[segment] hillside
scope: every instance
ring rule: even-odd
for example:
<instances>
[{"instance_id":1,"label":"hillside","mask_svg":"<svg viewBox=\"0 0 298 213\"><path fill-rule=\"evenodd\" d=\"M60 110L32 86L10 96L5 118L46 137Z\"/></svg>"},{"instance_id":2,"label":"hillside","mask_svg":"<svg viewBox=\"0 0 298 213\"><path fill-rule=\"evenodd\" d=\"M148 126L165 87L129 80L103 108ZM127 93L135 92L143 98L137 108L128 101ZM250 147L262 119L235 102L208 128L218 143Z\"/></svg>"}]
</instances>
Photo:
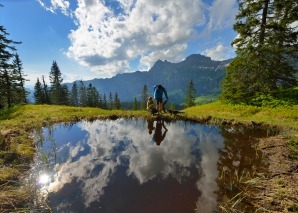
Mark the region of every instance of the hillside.
<instances>
[{"instance_id":1,"label":"hillside","mask_svg":"<svg viewBox=\"0 0 298 213\"><path fill-rule=\"evenodd\" d=\"M139 98L145 84L147 86L149 95L153 93L153 86L157 84L161 84L165 86L169 94L170 102L178 104L184 102L184 99L186 88L191 79L192 79L198 96L219 93L220 89L220 83L225 74L226 66L231 60L231 59L223 61L214 61L209 57L197 54L188 56L185 60L178 63L170 63L172 62L158 60L149 71L138 71L130 73L119 74L111 78L101 79L96 79L84 81L85 87L90 83L95 87L96 87L100 94L105 94L107 98L110 92L114 95L116 91L122 102L132 102L135 97ZM67 85L71 87L72 83Z\"/></svg>"}]
</instances>

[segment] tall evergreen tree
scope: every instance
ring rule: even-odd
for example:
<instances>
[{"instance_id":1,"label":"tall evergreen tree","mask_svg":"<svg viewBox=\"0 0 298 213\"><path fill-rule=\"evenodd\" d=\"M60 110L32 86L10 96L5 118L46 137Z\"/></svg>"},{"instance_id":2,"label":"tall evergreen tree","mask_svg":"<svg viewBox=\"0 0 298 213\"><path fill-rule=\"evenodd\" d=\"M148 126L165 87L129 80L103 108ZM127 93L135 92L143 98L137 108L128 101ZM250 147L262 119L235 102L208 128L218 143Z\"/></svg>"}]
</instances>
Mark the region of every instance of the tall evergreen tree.
<instances>
[{"instance_id":1,"label":"tall evergreen tree","mask_svg":"<svg viewBox=\"0 0 298 213\"><path fill-rule=\"evenodd\" d=\"M117 109L121 109L121 103L118 95L117 92L116 92L114 96L114 108Z\"/></svg>"},{"instance_id":2,"label":"tall evergreen tree","mask_svg":"<svg viewBox=\"0 0 298 213\"><path fill-rule=\"evenodd\" d=\"M188 107L195 106L195 102L194 101L196 97L196 92L192 79L187 86L187 88L185 96L185 107Z\"/></svg>"},{"instance_id":3,"label":"tall evergreen tree","mask_svg":"<svg viewBox=\"0 0 298 213\"><path fill-rule=\"evenodd\" d=\"M50 88L51 94L51 100L52 104L56 104L59 105L64 104L66 97L62 88L62 84L63 80L61 72L56 61L53 61L51 68L50 75L49 75L51 86L51 90Z\"/></svg>"},{"instance_id":4,"label":"tall evergreen tree","mask_svg":"<svg viewBox=\"0 0 298 213\"><path fill-rule=\"evenodd\" d=\"M80 80L79 85L78 91L79 93L79 106L84 107L88 106L87 105L87 99L86 88L82 80Z\"/></svg>"},{"instance_id":5,"label":"tall evergreen tree","mask_svg":"<svg viewBox=\"0 0 298 213\"><path fill-rule=\"evenodd\" d=\"M102 107L103 109L107 109L107 99L105 93L103 96L103 103Z\"/></svg>"},{"instance_id":6,"label":"tall evergreen tree","mask_svg":"<svg viewBox=\"0 0 298 213\"><path fill-rule=\"evenodd\" d=\"M69 91L67 85L65 85L65 84L61 86L61 94L60 94L63 99L61 97L60 101L60 104L63 105L69 105Z\"/></svg>"},{"instance_id":7,"label":"tall evergreen tree","mask_svg":"<svg viewBox=\"0 0 298 213\"><path fill-rule=\"evenodd\" d=\"M78 87L76 81L75 81L72 86L70 94L70 99L69 97L70 101L70 105L73 106L78 106L79 104L78 91Z\"/></svg>"},{"instance_id":8,"label":"tall evergreen tree","mask_svg":"<svg viewBox=\"0 0 298 213\"><path fill-rule=\"evenodd\" d=\"M108 99L109 103L109 108L110 110L114 109L114 105L112 93L110 91L109 96L109 101Z\"/></svg>"},{"instance_id":9,"label":"tall evergreen tree","mask_svg":"<svg viewBox=\"0 0 298 213\"><path fill-rule=\"evenodd\" d=\"M16 53L14 56L13 63L15 79L17 80L15 83L15 92L14 96L18 98L18 102L21 103L27 103L27 98L28 92L26 92L25 87L25 83L26 79L23 77L27 76L23 73L23 69L21 59L20 59L18 54Z\"/></svg>"},{"instance_id":10,"label":"tall evergreen tree","mask_svg":"<svg viewBox=\"0 0 298 213\"><path fill-rule=\"evenodd\" d=\"M98 107L99 105L99 94L96 88L90 83L87 88L86 90L87 98L87 106L92 107Z\"/></svg>"},{"instance_id":11,"label":"tall evergreen tree","mask_svg":"<svg viewBox=\"0 0 298 213\"><path fill-rule=\"evenodd\" d=\"M236 17L237 22L234 26L234 30L238 32L239 36L231 43L236 47L237 56L228 67L226 76L222 83L222 91L221 98L238 102L249 102L249 100L259 93L263 93L267 94L275 91L280 87L287 88L297 85L297 80L294 75L297 71L293 62L297 59L298 45L298 37L297 25L293 25L297 18L298 2L293 0L286 1L278 0L258 0L254 1L246 0L238 0L239 6L239 13Z\"/></svg>"},{"instance_id":12,"label":"tall evergreen tree","mask_svg":"<svg viewBox=\"0 0 298 213\"><path fill-rule=\"evenodd\" d=\"M41 82L40 83L39 79L38 77L34 87L34 95L35 103L37 104L41 104L45 103L43 90Z\"/></svg>"},{"instance_id":13,"label":"tall evergreen tree","mask_svg":"<svg viewBox=\"0 0 298 213\"><path fill-rule=\"evenodd\" d=\"M138 104L137 98L135 96L133 104L133 110L138 110L139 109Z\"/></svg>"},{"instance_id":14,"label":"tall evergreen tree","mask_svg":"<svg viewBox=\"0 0 298 213\"><path fill-rule=\"evenodd\" d=\"M141 100L142 100L141 104L141 108L144 110L146 110L147 106L148 96L149 98L147 86L145 85L144 85L141 95Z\"/></svg>"},{"instance_id":15,"label":"tall evergreen tree","mask_svg":"<svg viewBox=\"0 0 298 213\"><path fill-rule=\"evenodd\" d=\"M13 75L13 70L14 72L13 65L10 60L14 55L15 50L16 52L15 44L19 44L22 42L16 42L6 38L9 34L4 27L0 25L0 101L2 105L7 105L8 107L12 106L13 102L13 98L14 84L17 80L15 75Z\"/></svg>"},{"instance_id":16,"label":"tall evergreen tree","mask_svg":"<svg viewBox=\"0 0 298 213\"><path fill-rule=\"evenodd\" d=\"M46 84L44 75L42 75L42 87L44 99L44 103L46 104L50 104L51 102L50 98L50 94L49 94L50 92L48 88L48 85Z\"/></svg>"}]
</instances>

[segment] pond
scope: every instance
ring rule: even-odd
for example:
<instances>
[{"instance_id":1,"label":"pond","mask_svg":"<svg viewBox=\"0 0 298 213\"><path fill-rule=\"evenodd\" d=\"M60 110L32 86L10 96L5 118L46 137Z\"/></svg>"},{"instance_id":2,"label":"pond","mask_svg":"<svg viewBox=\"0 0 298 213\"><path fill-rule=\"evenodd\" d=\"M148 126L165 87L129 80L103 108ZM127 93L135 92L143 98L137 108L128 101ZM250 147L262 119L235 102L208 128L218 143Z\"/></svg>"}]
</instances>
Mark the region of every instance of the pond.
<instances>
[{"instance_id":1,"label":"pond","mask_svg":"<svg viewBox=\"0 0 298 213\"><path fill-rule=\"evenodd\" d=\"M30 173L31 183L40 196L45 198L52 212L91 212L127 212L131 213L162 212L180 213L195 212L214 212L218 210L218 205L225 202L235 196L239 191L237 184L242 180L252 178L256 172L262 172L266 167L262 160L262 155L256 149L257 138L267 137L271 133L266 130L251 127L203 125L184 121L167 122L161 118L147 120L143 119L98 120L91 122L84 121L69 125L61 124L39 130L35 133L37 152ZM242 210L250 207L240 202L239 206Z\"/></svg>"}]
</instances>

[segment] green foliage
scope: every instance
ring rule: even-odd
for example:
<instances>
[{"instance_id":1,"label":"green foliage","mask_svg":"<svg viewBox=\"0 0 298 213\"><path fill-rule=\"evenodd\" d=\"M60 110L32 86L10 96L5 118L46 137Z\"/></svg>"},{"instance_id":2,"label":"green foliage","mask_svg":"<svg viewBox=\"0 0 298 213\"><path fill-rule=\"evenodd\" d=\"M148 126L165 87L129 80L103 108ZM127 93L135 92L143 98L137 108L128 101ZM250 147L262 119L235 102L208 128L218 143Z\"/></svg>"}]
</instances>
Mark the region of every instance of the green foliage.
<instances>
[{"instance_id":1,"label":"green foliage","mask_svg":"<svg viewBox=\"0 0 298 213\"><path fill-rule=\"evenodd\" d=\"M63 87L62 84L63 81L62 74L56 61L53 61L51 68L50 74L49 75L51 86L50 95L51 93L51 102L54 104L63 105L67 105L68 100L67 95L68 97L68 92L66 89L68 88Z\"/></svg>"},{"instance_id":2,"label":"green foliage","mask_svg":"<svg viewBox=\"0 0 298 213\"><path fill-rule=\"evenodd\" d=\"M44 96L44 95L41 82L40 83L39 79L38 77L34 87L34 95L35 103L37 104L41 104L45 103Z\"/></svg>"},{"instance_id":3,"label":"green foliage","mask_svg":"<svg viewBox=\"0 0 298 213\"><path fill-rule=\"evenodd\" d=\"M196 95L196 91L192 80L191 79L187 86L185 97L185 104L184 102L185 107L190 107L195 106L195 100L194 102Z\"/></svg>"},{"instance_id":4,"label":"green foliage","mask_svg":"<svg viewBox=\"0 0 298 213\"><path fill-rule=\"evenodd\" d=\"M26 102L25 97L25 93L23 85L24 78L22 76L22 71L21 62L18 56L15 52L16 52L15 44L20 44L20 42L16 42L7 38L9 35L4 27L0 25L0 106L6 106L10 107L15 104L19 104L25 102Z\"/></svg>"},{"instance_id":5,"label":"green foliage","mask_svg":"<svg viewBox=\"0 0 298 213\"><path fill-rule=\"evenodd\" d=\"M133 106L132 110L138 110L139 108L138 104L139 106L136 96L134 99Z\"/></svg>"},{"instance_id":6,"label":"green foliage","mask_svg":"<svg viewBox=\"0 0 298 213\"><path fill-rule=\"evenodd\" d=\"M295 89L281 89L271 94L256 94L254 98L253 98L247 103L250 105L264 107L282 107L296 105L298 104L298 88L293 88Z\"/></svg>"},{"instance_id":7,"label":"green foliage","mask_svg":"<svg viewBox=\"0 0 298 213\"><path fill-rule=\"evenodd\" d=\"M114 105L113 109L114 109L118 110L122 108L121 104L120 99L117 92L116 92L114 96Z\"/></svg>"},{"instance_id":8,"label":"green foliage","mask_svg":"<svg viewBox=\"0 0 298 213\"><path fill-rule=\"evenodd\" d=\"M291 104L291 103L286 101L277 99L272 96L273 95L267 94L261 94L254 98L253 97L249 103L250 105L262 107L273 107L286 106L290 106Z\"/></svg>"},{"instance_id":9,"label":"green foliage","mask_svg":"<svg viewBox=\"0 0 298 213\"><path fill-rule=\"evenodd\" d=\"M259 94L271 94L279 90L280 87L285 88L291 88L297 85L297 80L295 76L298 68L294 66L294 62L297 58L298 46L298 32L290 25L298 19L296 15L298 7L297 1L290 0L285 2L277 0L272 1L266 0L258 0L256 1L239 1L239 12L236 18L236 24L233 26L239 35L232 43L236 48L237 56L228 67L226 75L221 85L222 89L221 99L230 101L234 103L265 102L258 99L268 100L268 97L259 97ZM271 99L269 102L273 102Z\"/></svg>"}]
</instances>

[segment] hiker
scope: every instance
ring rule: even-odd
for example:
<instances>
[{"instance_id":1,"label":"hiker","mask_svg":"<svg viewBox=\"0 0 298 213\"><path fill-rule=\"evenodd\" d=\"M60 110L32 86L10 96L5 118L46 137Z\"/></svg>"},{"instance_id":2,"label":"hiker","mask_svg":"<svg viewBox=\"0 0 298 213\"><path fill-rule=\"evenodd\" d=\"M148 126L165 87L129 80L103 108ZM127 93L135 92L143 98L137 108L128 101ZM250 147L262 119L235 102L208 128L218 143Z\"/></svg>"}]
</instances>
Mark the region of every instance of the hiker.
<instances>
[{"instance_id":1,"label":"hiker","mask_svg":"<svg viewBox=\"0 0 298 213\"><path fill-rule=\"evenodd\" d=\"M154 102L152 97L150 96L148 97L147 106L147 110L148 110L153 114L157 113L157 111L155 107L154 106Z\"/></svg>"},{"instance_id":2,"label":"hiker","mask_svg":"<svg viewBox=\"0 0 298 213\"><path fill-rule=\"evenodd\" d=\"M157 109L160 113L161 111L166 112L165 107L166 102L169 100L166 89L161 85L155 85L154 88L154 99L156 100L157 108ZM166 98L165 102L163 102L163 94L164 94Z\"/></svg>"},{"instance_id":3,"label":"hiker","mask_svg":"<svg viewBox=\"0 0 298 213\"><path fill-rule=\"evenodd\" d=\"M157 146L159 146L166 136L166 134L168 130L165 125L164 122L165 121L161 119L157 119L156 124L155 131L153 136L153 140L154 140ZM162 129L164 129L164 131L162 134Z\"/></svg>"}]
</instances>

